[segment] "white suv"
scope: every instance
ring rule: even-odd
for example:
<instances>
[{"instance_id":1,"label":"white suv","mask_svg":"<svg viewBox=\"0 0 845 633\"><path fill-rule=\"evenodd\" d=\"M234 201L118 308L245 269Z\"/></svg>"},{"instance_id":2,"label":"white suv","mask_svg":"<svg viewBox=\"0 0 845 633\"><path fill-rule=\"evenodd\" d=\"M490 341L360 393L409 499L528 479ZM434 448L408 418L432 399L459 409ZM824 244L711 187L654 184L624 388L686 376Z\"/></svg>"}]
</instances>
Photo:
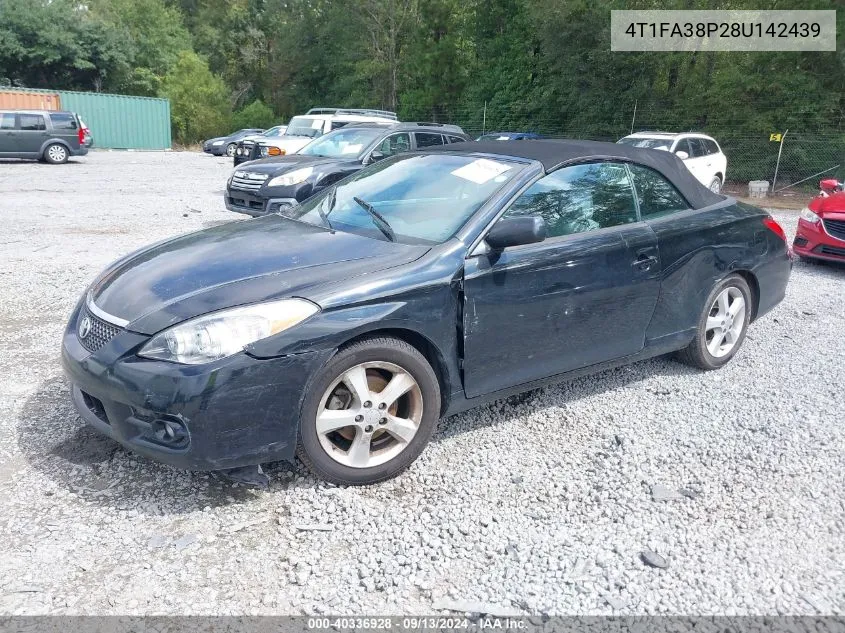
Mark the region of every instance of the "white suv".
<instances>
[{"instance_id":1,"label":"white suv","mask_svg":"<svg viewBox=\"0 0 845 633\"><path fill-rule=\"evenodd\" d=\"M678 155L683 161L691 173L704 185L717 194L724 183L726 174L727 160L717 142L711 137L696 133L638 132L619 139L618 143L638 147L670 151Z\"/></svg>"},{"instance_id":2,"label":"white suv","mask_svg":"<svg viewBox=\"0 0 845 633\"><path fill-rule=\"evenodd\" d=\"M284 133L276 138L259 138L259 157L276 156L295 153L316 138L351 123L359 123L364 122L392 124L397 123L397 116L394 112L368 109L312 108L304 115L291 118Z\"/></svg>"}]
</instances>

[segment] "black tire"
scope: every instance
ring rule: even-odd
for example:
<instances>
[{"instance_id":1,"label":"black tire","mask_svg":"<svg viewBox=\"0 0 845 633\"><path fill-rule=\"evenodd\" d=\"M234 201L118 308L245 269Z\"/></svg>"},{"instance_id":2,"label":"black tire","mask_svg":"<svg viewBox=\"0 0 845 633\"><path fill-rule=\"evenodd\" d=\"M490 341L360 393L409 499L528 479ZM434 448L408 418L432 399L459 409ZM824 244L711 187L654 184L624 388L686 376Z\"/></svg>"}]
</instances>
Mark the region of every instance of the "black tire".
<instances>
[{"instance_id":1,"label":"black tire","mask_svg":"<svg viewBox=\"0 0 845 633\"><path fill-rule=\"evenodd\" d=\"M420 352L404 341L384 336L376 336L360 340L340 349L309 384L301 413L296 455L317 477L338 485L365 485L374 484L395 477L413 463L428 443L437 426L440 415L441 397L439 383L432 367ZM413 377L419 387L422 398L422 417L416 433L402 452L383 464L365 468L357 468L341 464L328 454L320 442L316 428L316 418L322 404L323 396L335 380L349 369L366 362L384 362L398 365Z\"/></svg>"},{"instance_id":2,"label":"black tire","mask_svg":"<svg viewBox=\"0 0 845 633\"><path fill-rule=\"evenodd\" d=\"M741 347L746 336L750 319L754 309L753 294L744 278L737 274L732 274L716 284L708 296L699 319L694 339L686 348L678 352L678 359L686 364L706 370L712 370L720 368L729 362ZM706 324L712 308L718 296L727 288L736 288L741 292L745 303L744 323L737 341L729 352L723 356L717 357L711 354L707 347L707 333Z\"/></svg>"},{"instance_id":3,"label":"black tire","mask_svg":"<svg viewBox=\"0 0 845 633\"><path fill-rule=\"evenodd\" d=\"M231 158L235 156L236 149L236 145L235 143L231 143L227 145L226 150L225 149L226 156Z\"/></svg>"},{"instance_id":4,"label":"black tire","mask_svg":"<svg viewBox=\"0 0 845 633\"><path fill-rule=\"evenodd\" d=\"M69 157L69 153L66 147L59 143L53 143L45 148L42 158L46 162L52 164L61 164L66 163Z\"/></svg>"}]
</instances>

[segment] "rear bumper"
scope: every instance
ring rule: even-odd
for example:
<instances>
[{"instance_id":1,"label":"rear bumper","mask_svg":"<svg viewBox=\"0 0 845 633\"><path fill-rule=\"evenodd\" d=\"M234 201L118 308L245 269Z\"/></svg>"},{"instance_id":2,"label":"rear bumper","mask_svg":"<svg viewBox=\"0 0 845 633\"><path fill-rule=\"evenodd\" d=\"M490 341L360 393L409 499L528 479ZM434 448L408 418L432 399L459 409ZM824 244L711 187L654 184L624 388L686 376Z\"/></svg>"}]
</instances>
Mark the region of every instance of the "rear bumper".
<instances>
[{"instance_id":1,"label":"rear bumper","mask_svg":"<svg viewBox=\"0 0 845 633\"><path fill-rule=\"evenodd\" d=\"M769 312L785 298L786 291L793 264L793 258L789 250L784 250L774 255L768 257L757 267L753 270L758 286L759 294L756 315L755 319Z\"/></svg>"},{"instance_id":2,"label":"rear bumper","mask_svg":"<svg viewBox=\"0 0 845 633\"><path fill-rule=\"evenodd\" d=\"M70 156L83 156L87 155L89 151L89 147L85 146L82 146L78 148L70 148Z\"/></svg>"},{"instance_id":3,"label":"rear bumper","mask_svg":"<svg viewBox=\"0 0 845 633\"><path fill-rule=\"evenodd\" d=\"M839 239L828 234L820 222L815 224L799 219L795 238L793 242L793 249L800 257L832 261L845 262L845 240Z\"/></svg>"},{"instance_id":4,"label":"rear bumper","mask_svg":"<svg viewBox=\"0 0 845 633\"><path fill-rule=\"evenodd\" d=\"M63 369L71 384L73 404L85 422L133 452L176 467L194 470L216 470L281 460L291 460L294 456L301 406L309 380L332 354L332 350L299 354L269 359L259 359L240 353L207 365L190 366L143 359L134 352L149 338L124 330L97 352L91 354L81 345L76 335L77 309L64 335L61 354Z\"/></svg>"}]
</instances>

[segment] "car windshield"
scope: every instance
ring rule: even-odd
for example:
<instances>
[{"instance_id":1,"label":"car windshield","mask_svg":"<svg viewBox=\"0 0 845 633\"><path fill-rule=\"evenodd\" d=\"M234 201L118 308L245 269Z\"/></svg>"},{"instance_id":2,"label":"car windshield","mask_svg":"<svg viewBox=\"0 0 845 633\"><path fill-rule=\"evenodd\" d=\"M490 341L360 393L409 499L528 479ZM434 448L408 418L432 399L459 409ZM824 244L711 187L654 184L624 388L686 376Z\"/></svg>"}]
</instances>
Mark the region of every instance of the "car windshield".
<instances>
[{"instance_id":1,"label":"car windshield","mask_svg":"<svg viewBox=\"0 0 845 633\"><path fill-rule=\"evenodd\" d=\"M380 136L384 133L384 129L370 128L344 128L325 135L310 143L301 150L299 154L337 158L354 158L361 154Z\"/></svg>"},{"instance_id":2,"label":"car windshield","mask_svg":"<svg viewBox=\"0 0 845 633\"><path fill-rule=\"evenodd\" d=\"M268 137L273 137L280 136L283 132L283 126L275 126L265 131L261 136Z\"/></svg>"},{"instance_id":3,"label":"car windshield","mask_svg":"<svg viewBox=\"0 0 845 633\"><path fill-rule=\"evenodd\" d=\"M672 139L658 138L628 137L620 139L617 143L641 148L656 149L669 150L672 143Z\"/></svg>"},{"instance_id":4,"label":"car windshield","mask_svg":"<svg viewBox=\"0 0 845 633\"><path fill-rule=\"evenodd\" d=\"M303 136L315 138L322 134L324 122L322 119L318 119L306 117L293 117L290 121L284 135L287 136Z\"/></svg>"},{"instance_id":5,"label":"car windshield","mask_svg":"<svg viewBox=\"0 0 845 633\"><path fill-rule=\"evenodd\" d=\"M435 244L447 240L497 191L526 167L522 163L498 157L494 159L445 153L405 154L379 161L297 206L283 211L289 217L317 225L326 225L321 215L325 214L333 229L366 235L374 238L412 244Z\"/></svg>"}]
</instances>

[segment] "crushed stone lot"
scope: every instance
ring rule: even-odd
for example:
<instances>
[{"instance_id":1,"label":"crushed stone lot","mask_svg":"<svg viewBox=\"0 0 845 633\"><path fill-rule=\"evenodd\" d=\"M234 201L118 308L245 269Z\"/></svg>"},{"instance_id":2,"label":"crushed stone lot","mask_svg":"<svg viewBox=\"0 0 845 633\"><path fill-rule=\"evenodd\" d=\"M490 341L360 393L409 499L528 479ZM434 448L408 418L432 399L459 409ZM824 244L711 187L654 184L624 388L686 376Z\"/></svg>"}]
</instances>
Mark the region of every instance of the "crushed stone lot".
<instances>
[{"instance_id":1,"label":"crushed stone lot","mask_svg":"<svg viewBox=\"0 0 845 633\"><path fill-rule=\"evenodd\" d=\"M337 488L314 480L301 465L272 464L270 492L247 490L208 474L179 471L132 455L84 426L74 412L59 362L59 345L67 317L87 284L112 260L149 242L244 217L226 211L221 199L231 160L192 153L95 152L62 166L0 161L0 373L0 614L420 614L467 609L494 614L842 614L845 610L845 423L842 392L845 343L845 266L795 264L786 301L751 327L742 351L725 369L705 374L664 357L536 391L447 419L419 460L396 480L368 488ZM792 238L798 213L774 212Z\"/></svg>"}]
</instances>

